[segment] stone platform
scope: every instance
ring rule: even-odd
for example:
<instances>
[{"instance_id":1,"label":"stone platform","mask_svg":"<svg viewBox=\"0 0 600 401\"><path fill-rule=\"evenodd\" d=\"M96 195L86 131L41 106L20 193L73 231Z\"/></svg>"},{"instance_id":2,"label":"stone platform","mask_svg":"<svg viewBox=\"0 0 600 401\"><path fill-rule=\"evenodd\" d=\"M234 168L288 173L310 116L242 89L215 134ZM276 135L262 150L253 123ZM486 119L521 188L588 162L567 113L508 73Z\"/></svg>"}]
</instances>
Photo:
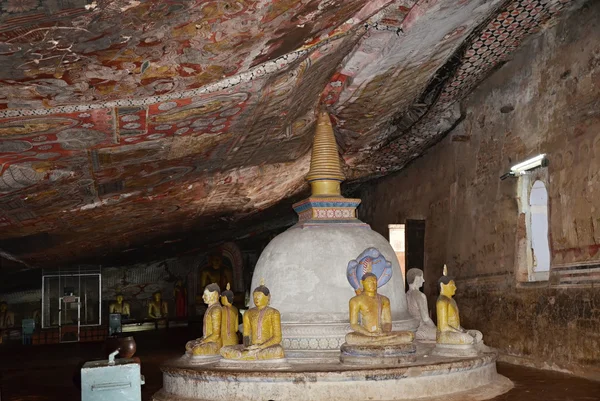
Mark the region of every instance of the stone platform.
<instances>
[{"instance_id":1,"label":"stone platform","mask_svg":"<svg viewBox=\"0 0 600 401\"><path fill-rule=\"evenodd\" d=\"M334 360L310 363L289 359L289 367L282 369L257 368L253 366L229 368L220 363L202 366L187 366L176 360L163 365L163 389L153 396L153 401L188 401L192 400L233 401L263 401L267 400L288 401L323 401L404 400L448 400L477 401L492 398L512 388L512 382L496 372L496 353L488 352L472 357L444 357L432 355L433 345L420 344L418 348L416 361L393 366L347 365Z\"/></svg>"},{"instance_id":2,"label":"stone platform","mask_svg":"<svg viewBox=\"0 0 600 401\"><path fill-rule=\"evenodd\" d=\"M340 349L340 360L343 364L366 365L399 365L409 363L416 362L416 347L413 343L397 345L374 346L360 345L351 345L344 343Z\"/></svg>"}]
</instances>

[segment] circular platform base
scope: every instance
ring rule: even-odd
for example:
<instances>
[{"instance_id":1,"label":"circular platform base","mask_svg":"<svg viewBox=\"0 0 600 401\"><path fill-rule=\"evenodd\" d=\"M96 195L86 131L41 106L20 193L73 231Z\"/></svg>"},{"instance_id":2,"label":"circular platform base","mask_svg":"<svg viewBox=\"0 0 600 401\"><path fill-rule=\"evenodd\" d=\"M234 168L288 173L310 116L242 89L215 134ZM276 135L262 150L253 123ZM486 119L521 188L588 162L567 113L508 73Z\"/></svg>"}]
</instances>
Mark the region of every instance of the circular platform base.
<instances>
[{"instance_id":1,"label":"circular platform base","mask_svg":"<svg viewBox=\"0 0 600 401\"><path fill-rule=\"evenodd\" d=\"M193 400L238 401L290 400L319 401L410 400L414 399L429 400L441 399L448 400L477 401L492 398L509 390L512 386L511 381L496 373L496 353L485 353L469 358L431 356L432 347L421 347L416 362L397 366L351 366L333 362L313 364L305 364L290 360L290 368L284 370L256 369L256 365L246 368L226 369L218 364L200 366L186 366L174 361L163 366L163 389L152 397L154 401L188 401Z\"/></svg>"}]
</instances>

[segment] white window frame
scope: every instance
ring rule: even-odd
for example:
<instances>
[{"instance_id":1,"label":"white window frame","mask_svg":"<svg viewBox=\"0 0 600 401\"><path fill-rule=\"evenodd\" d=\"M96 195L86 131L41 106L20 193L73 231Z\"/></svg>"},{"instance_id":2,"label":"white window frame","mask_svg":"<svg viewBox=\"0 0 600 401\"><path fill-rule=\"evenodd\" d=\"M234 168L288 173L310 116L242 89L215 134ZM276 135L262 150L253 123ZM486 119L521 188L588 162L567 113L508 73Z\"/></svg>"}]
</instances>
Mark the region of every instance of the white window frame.
<instances>
[{"instance_id":1,"label":"white window frame","mask_svg":"<svg viewBox=\"0 0 600 401\"><path fill-rule=\"evenodd\" d=\"M532 244L531 209L530 202L531 191L533 186L536 181L541 181L544 185L549 197L547 173L547 169L543 168L530 173L529 172L519 176L518 181L518 197L519 215L525 214L525 226L526 234L524 238L517 238L516 260L517 280L521 282L541 282L548 281L552 267L551 244L549 240L550 256L550 266L548 271L535 271ZM550 222L550 210L548 207L548 236L550 236L551 225Z\"/></svg>"}]
</instances>

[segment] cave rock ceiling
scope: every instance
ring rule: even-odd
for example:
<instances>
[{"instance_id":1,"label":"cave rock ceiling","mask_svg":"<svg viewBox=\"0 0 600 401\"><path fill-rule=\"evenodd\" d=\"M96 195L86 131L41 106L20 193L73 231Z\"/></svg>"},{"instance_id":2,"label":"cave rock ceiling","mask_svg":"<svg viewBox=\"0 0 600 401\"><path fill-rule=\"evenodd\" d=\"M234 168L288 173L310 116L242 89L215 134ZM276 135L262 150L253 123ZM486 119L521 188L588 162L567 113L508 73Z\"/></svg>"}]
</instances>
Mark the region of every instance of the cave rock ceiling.
<instances>
[{"instance_id":1,"label":"cave rock ceiling","mask_svg":"<svg viewBox=\"0 0 600 401\"><path fill-rule=\"evenodd\" d=\"M217 219L239 220L263 210L304 190L316 110L321 102L329 109L349 181L356 181L396 171L423 152L460 119L458 101L510 55L529 34L548 25L570 0L214 0L0 0L0 252L3 263L13 258L28 266L54 265L160 243L178 242L185 231L193 231Z\"/></svg>"}]
</instances>

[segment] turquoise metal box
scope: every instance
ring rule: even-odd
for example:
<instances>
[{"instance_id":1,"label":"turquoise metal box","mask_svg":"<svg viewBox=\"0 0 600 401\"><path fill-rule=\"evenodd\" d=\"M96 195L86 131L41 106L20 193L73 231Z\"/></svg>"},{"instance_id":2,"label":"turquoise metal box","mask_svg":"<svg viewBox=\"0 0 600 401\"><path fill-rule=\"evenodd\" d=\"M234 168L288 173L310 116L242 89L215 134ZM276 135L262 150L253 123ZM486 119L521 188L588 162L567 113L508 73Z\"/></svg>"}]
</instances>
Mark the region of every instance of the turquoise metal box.
<instances>
[{"instance_id":1,"label":"turquoise metal box","mask_svg":"<svg viewBox=\"0 0 600 401\"><path fill-rule=\"evenodd\" d=\"M130 359L115 359L112 354L108 360L87 362L82 368L81 373L81 389L82 401L141 401L141 386L145 382L140 370L140 365L136 360Z\"/></svg>"}]
</instances>

